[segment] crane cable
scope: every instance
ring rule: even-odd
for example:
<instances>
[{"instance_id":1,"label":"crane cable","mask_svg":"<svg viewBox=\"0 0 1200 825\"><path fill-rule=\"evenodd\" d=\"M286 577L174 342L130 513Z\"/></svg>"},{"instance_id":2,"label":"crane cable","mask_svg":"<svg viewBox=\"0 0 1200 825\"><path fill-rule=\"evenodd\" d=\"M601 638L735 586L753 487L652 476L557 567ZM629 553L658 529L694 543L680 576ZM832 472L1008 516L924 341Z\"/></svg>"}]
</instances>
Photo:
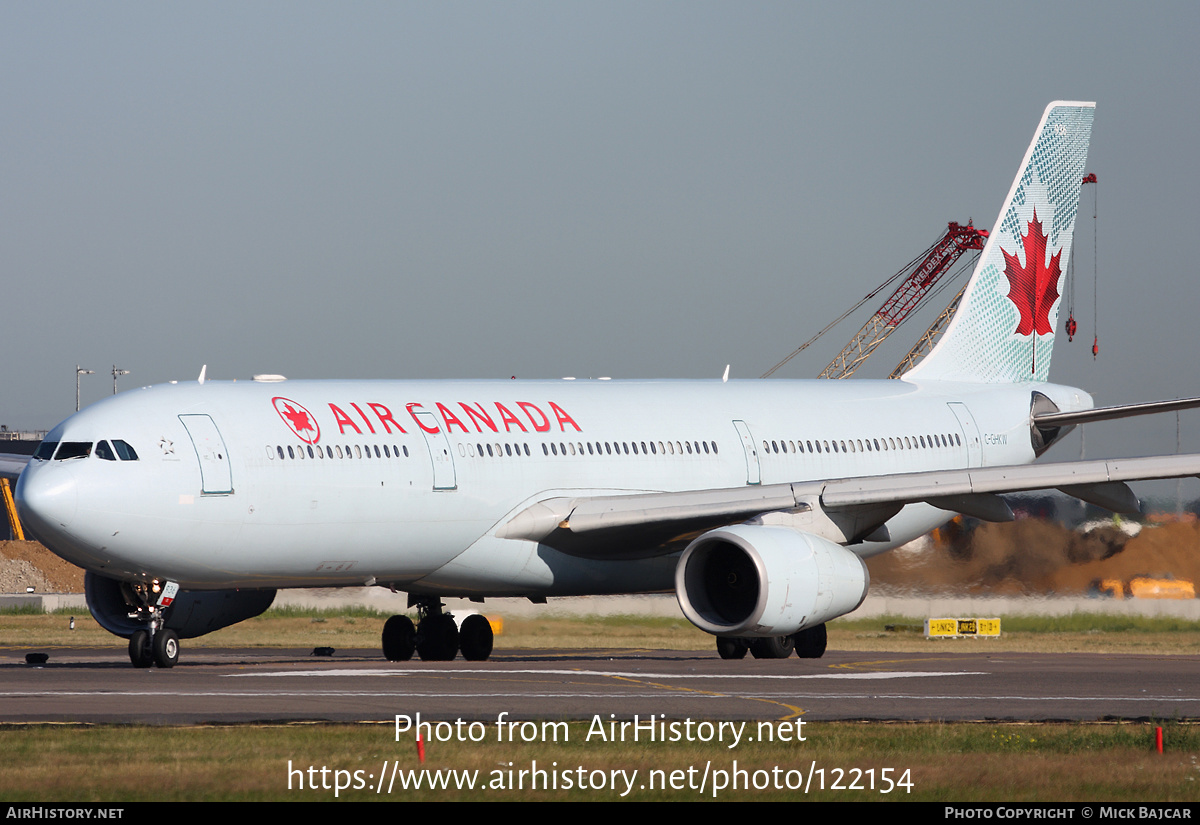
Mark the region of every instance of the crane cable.
<instances>
[{"instance_id":1,"label":"crane cable","mask_svg":"<svg viewBox=\"0 0 1200 825\"><path fill-rule=\"evenodd\" d=\"M761 376L761 378L768 378L792 359L818 340L827 332L872 299L879 293L907 274L916 264L928 256L937 245L941 242L942 236L940 235L926 250L915 257L899 271L874 289L846 311L824 327L813 336Z\"/></svg>"}]
</instances>

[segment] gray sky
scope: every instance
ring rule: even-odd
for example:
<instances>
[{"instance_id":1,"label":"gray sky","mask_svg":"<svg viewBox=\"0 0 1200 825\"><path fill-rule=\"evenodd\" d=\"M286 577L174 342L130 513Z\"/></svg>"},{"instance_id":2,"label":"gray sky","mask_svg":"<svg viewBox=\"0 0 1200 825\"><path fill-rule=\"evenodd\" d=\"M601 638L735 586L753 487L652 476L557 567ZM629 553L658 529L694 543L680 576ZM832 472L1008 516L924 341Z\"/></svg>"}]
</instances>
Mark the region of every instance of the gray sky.
<instances>
[{"instance_id":1,"label":"gray sky","mask_svg":"<svg viewBox=\"0 0 1200 825\"><path fill-rule=\"evenodd\" d=\"M1091 196L1085 195L1077 237L1079 339L1058 345L1051 379L1087 388L1102 404L1200 394L1193 239L1200 188L1200 58L1191 41L1200 26L1196 3L354 3L29 3L0 1L0 257L8 297L0 424L46 429L73 410L75 363L97 370L82 383L85 404L111 392L111 365L131 370L122 387L195 377L203 363L217 379L274 371L292 377L717 377L729 362L735 377L756 377L933 241L952 219L990 228L1040 115L1052 98L1098 101L1088 168L1099 175L1100 359L1092 363ZM1175 416L1088 428L1090 456L1175 451ZM785 377L813 377L864 320L860 314L779 373ZM901 330L865 375L883 376L924 327L920 320ZM1200 413L1183 416L1185 450L1200 451ZM1077 435L1055 456L1078 456Z\"/></svg>"}]
</instances>

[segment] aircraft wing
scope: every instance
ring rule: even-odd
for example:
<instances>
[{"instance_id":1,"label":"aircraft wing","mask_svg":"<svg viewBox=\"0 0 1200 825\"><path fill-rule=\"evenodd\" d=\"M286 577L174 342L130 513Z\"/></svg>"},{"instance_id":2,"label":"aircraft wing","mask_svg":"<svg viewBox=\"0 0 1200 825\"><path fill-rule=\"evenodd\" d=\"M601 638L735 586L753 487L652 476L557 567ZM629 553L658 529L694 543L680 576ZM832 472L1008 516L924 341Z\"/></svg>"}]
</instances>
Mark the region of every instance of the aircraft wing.
<instances>
[{"instance_id":1,"label":"aircraft wing","mask_svg":"<svg viewBox=\"0 0 1200 825\"><path fill-rule=\"evenodd\" d=\"M708 490L573 498L562 497L542 501L516 514L496 530L497 537L539 541L567 553L580 556L635 557L655 551L667 552L703 531L772 512L818 512L835 524L850 544L871 534L907 504L922 502L990 521L1010 521L1014 516L1001 494L1054 489L1116 512L1137 512L1139 501L1125 482L1131 481L1200 476L1200 454L1181 455L945 470Z\"/></svg>"},{"instance_id":2,"label":"aircraft wing","mask_svg":"<svg viewBox=\"0 0 1200 825\"><path fill-rule=\"evenodd\" d=\"M0 456L0 477L4 477L13 480L17 479L28 463L31 457L26 455L1 453Z\"/></svg>"}]
</instances>

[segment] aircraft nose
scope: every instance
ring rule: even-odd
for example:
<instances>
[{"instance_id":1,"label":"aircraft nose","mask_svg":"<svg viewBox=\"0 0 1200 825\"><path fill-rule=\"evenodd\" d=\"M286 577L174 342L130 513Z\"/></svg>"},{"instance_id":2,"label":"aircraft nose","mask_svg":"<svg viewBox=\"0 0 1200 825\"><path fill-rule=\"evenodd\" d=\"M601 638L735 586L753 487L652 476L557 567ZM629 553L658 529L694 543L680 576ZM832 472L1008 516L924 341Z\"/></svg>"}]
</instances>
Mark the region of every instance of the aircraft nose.
<instances>
[{"instance_id":1,"label":"aircraft nose","mask_svg":"<svg viewBox=\"0 0 1200 825\"><path fill-rule=\"evenodd\" d=\"M30 467L20 477L14 494L19 516L24 524L30 528L35 535L46 536L69 528L76 518L78 507L78 494L73 472L68 468L56 467Z\"/></svg>"}]
</instances>

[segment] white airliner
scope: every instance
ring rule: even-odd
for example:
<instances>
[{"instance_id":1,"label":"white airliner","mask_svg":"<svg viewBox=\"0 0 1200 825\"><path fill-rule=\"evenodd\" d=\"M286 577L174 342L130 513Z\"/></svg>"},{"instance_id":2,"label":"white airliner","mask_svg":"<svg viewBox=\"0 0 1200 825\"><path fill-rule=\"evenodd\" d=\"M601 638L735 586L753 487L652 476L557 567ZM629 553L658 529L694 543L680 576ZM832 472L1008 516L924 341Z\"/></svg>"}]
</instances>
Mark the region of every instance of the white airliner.
<instances>
[{"instance_id":1,"label":"white airliner","mask_svg":"<svg viewBox=\"0 0 1200 825\"><path fill-rule=\"evenodd\" d=\"M1087 392L1046 382L1094 112L1093 103L1057 102L1047 107L951 325L927 358L897 381L286 381L276 375L236 382L200 381L126 391L77 413L53 429L19 478L16 495L22 521L54 552L86 569L88 606L103 627L129 640L133 665L171 667L179 656L179 642L262 613L280 588L380 585L406 592L421 621L392 616L382 633L388 659L487 659L492 631L478 615L457 626L442 609L441 597L555 596L675 591L686 618L717 637L722 656L821 656L825 647L824 622L856 609L868 590L864 558L910 541L960 512L995 521L1013 518L1000 493L1052 487L1120 512L1137 509L1126 480L1196 475L1200 455L1030 465L1076 422L1192 405L1194 400L1095 411Z\"/></svg>"}]
</instances>

